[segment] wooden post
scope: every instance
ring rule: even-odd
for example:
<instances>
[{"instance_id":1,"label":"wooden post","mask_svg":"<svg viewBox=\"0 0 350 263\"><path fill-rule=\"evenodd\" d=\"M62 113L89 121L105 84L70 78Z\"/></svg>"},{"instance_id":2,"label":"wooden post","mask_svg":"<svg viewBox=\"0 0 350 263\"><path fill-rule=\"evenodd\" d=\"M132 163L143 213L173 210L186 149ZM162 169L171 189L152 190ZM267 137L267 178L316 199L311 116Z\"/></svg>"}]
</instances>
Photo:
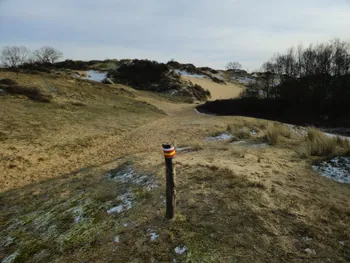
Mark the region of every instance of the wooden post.
<instances>
[{"instance_id":1,"label":"wooden post","mask_svg":"<svg viewBox=\"0 0 350 263\"><path fill-rule=\"evenodd\" d=\"M173 218L175 214L176 198L175 175L175 170L173 164L173 158L175 155L175 149L173 145L169 144L163 144L163 150L165 159L166 171L166 217L167 219L171 219Z\"/></svg>"}]
</instances>

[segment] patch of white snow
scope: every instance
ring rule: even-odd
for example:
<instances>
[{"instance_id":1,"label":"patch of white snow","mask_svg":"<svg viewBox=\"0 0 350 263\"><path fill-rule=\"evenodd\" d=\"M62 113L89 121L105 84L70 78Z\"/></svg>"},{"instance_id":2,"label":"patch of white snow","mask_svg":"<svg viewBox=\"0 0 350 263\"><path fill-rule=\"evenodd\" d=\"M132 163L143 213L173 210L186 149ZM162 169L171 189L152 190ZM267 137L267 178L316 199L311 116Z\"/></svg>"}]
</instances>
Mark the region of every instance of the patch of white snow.
<instances>
[{"instance_id":1,"label":"patch of white snow","mask_svg":"<svg viewBox=\"0 0 350 263\"><path fill-rule=\"evenodd\" d=\"M175 253L181 255L185 253L188 249L186 246L179 246L175 248Z\"/></svg>"},{"instance_id":2,"label":"patch of white snow","mask_svg":"<svg viewBox=\"0 0 350 263\"><path fill-rule=\"evenodd\" d=\"M222 133L216 136L211 136L207 137L207 140L210 141L223 141L232 139L234 137L230 134L225 132L223 133Z\"/></svg>"},{"instance_id":3,"label":"patch of white snow","mask_svg":"<svg viewBox=\"0 0 350 263\"><path fill-rule=\"evenodd\" d=\"M332 159L327 161L322 162L318 165L313 165L312 168L314 171L318 172L322 175L331 179L337 181L341 183L346 183L350 184L350 157L336 157Z\"/></svg>"}]
</instances>

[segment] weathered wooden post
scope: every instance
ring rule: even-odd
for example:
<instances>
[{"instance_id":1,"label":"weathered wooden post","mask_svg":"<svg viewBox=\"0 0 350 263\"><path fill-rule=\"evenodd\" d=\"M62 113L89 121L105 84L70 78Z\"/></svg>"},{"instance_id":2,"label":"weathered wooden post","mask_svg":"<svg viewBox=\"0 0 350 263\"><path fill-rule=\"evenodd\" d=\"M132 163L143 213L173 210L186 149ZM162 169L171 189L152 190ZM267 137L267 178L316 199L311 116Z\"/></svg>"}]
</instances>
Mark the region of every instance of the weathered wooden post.
<instances>
[{"instance_id":1,"label":"weathered wooden post","mask_svg":"<svg viewBox=\"0 0 350 263\"><path fill-rule=\"evenodd\" d=\"M172 160L176 153L175 148L173 145L169 144L163 144L163 150L165 159L166 171L166 217L167 219L171 219L173 218L175 214L176 198L175 175L175 171Z\"/></svg>"}]
</instances>

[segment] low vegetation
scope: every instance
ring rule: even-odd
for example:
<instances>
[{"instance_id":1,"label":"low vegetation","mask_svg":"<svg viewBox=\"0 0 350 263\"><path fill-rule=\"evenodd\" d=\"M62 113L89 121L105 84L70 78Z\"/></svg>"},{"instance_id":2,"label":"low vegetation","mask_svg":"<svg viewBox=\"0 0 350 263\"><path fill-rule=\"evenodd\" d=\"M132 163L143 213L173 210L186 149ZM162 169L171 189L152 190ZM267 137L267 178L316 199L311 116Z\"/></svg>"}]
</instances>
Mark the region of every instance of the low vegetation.
<instances>
[{"instance_id":1,"label":"low vegetation","mask_svg":"<svg viewBox=\"0 0 350 263\"><path fill-rule=\"evenodd\" d=\"M133 61L120 62L117 68L108 73L108 77L112 79L115 83L119 83L130 86L136 89L145 90L163 93L167 93L176 96L186 97L192 100L203 101L207 100L210 96L210 92L208 90L204 90L201 86L185 81L180 78L180 75L175 72L166 64L145 60L131 60Z\"/></svg>"},{"instance_id":2,"label":"low vegetation","mask_svg":"<svg viewBox=\"0 0 350 263\"><path fill-rule=\"evenodd\" d=\"M21 95L25 96L34 101L43 102L48 102L52 99L52 95L48 94L44 94L40 89L36 87L19 85L14 81L10 79L1 79L0 82L0 89L2 89L5 94L17 95Z\"/></svg>"},{"instance_id":3,"label":"low vegetation","mask_svg":"<svg viewBox=\"0 0 350 263\"><path fill-rule=\"evenodd\" d=\"M349 90L350 84L350 42L336 40L327 43L312 45L306 48L301 46L289 49L286 53L276 55L262 66L262 72L257 74L256 81L250 83L240 99L227 100L210 102L197 108L202 111L221 115L238 115L262 118L300 125L331 126L345 127L350 126Z\"/></svg>"},{"instance_id":4,"label":"low vegetation","mask_svg":"<svg viewBox=\"0 0 350 263\"><path fill-rule=\"evenodd\" d=\"M337 136L328 136L323 133L317 129L313 128L307 128L307 136L298 149L299 154L303 157L315 156L328 157L345 154L350 151L350 142L348 139Z\"/></svg>"},{"instance_id":5,"label":"low vegetation","mask_svg":"<svg viewBox=\"0 0 350 263\"><path fill-rule=\"evenodd\" d=\"M266 133L267 139L271 145L278 145L282 138L283 137L287 138L291 138L293 135L293 133L291 129L282 124L272 124L270 123L267 128L267 132Z\"/></svg>"}]
</instances>

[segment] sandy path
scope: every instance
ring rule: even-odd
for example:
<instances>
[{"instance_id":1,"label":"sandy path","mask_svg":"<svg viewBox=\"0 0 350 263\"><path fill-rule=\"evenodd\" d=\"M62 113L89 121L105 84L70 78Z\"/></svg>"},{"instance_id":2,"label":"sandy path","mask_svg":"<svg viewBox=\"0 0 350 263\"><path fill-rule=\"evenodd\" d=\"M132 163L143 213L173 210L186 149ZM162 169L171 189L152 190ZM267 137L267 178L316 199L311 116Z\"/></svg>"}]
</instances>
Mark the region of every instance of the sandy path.
<instances>
[{"instance_id":1,"label":"sandy path","mask_svg":"<svg viewBox=\"0 0 350 263\"><path fill-rule=\"evenodd\" d=\"M85 129L81 129L79 125L75 127L65 127L46 138L41 138L40 143L22 143L21 148L16 144L17 152L8 153L9 158L3 162L5 168L3 176L0 181L3 189L18 187L47 178L51 178L70 173L79 169L108 162L116 158L133 154L153 151L158 152L159 145L166 141L176 142L181 144L190 142L196 139L202 138L211 131L214 127L221 126L224 118L205 116L195 112L195 107L199 104L173 103L157 97L150 93L140 91L130 90L136 95L135 99L146 102L155 106L168 115L133 128L122 127L118 133L105 132L97 135ZM195 79L191 78L194 82L199 81L204 88L212 90L213 99L222 98L230 98L238 95L241 90L233 85L220 85L207 80ZM76 140L71 136L77 136L82 139L91 137L87 145L83 147L74 146ZM114 123L120 121L120 117L109 120ZM16 165L15 169L10 167L12 163ZM131 124L136 120L130 120Z\"/></svg>"}]
</instances>

